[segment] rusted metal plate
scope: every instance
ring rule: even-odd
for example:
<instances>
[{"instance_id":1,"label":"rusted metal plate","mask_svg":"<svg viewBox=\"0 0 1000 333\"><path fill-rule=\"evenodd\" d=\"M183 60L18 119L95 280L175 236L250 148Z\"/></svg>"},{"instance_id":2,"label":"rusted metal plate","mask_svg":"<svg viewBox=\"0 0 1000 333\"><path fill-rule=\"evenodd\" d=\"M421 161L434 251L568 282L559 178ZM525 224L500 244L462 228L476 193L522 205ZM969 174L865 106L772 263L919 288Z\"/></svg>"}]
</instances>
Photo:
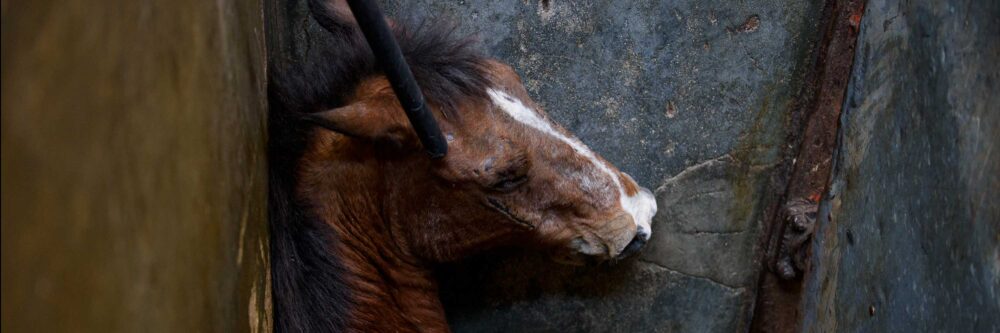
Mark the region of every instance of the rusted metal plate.
<instances>
[{"instance_id":1,"label":"rusted metal plate","mask_svg":"<svg viewBox=\"0 0 1000 333\"><path fill-rule=\"evenodd\" d=\"M783 168L789 172L784 182L777 182L775 189L784 189L780 199L773 203L767 215L763 242L766 250L763 260L765 267L761 274L754 316L750 330L757 332L793 332L799 329L801 311L800 304L803 297L801 276L809 273L809 245L814 227L817 204L828 183L841 110L853 63L860 19L864 9L865 0L828 1L824 10L822 27L824 34L816 50L815 66L809 76L808 84L800 94L798 109L794 110L793 122L802 129L791 133L788 146L793 148L791 158Z\"/></svg>"}]
</instances>

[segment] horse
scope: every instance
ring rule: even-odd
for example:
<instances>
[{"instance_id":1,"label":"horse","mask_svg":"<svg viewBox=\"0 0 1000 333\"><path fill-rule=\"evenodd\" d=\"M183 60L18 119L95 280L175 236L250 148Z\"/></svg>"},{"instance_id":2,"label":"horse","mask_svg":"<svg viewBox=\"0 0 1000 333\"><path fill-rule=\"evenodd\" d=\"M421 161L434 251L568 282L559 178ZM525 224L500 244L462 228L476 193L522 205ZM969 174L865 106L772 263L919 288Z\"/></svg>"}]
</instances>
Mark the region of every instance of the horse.
<instances>
[{"instance_id":1,"label":"horse","mask_svg":"<svg viewBox=\"0 0 1000 333\"><path fill-rule=\"evenodd\" d=\"M440 159L428 158L344 3L310 0L310 14L328 33L329 44L313 59L269 70L269 224L274 326L278 332L368 331L449 331L432 272L434 265L455 261L498 246L523 247L551 257L558 262L577 265L620 260L636 253L650 237L650 224L657 207L652 193L596 153L551 119L529 96L514 68L477 52L474 37L457 34L454 24L436 22L411 25L392 23L392 30L447 142L448 154Z\"/></svg>"}]
</instances>

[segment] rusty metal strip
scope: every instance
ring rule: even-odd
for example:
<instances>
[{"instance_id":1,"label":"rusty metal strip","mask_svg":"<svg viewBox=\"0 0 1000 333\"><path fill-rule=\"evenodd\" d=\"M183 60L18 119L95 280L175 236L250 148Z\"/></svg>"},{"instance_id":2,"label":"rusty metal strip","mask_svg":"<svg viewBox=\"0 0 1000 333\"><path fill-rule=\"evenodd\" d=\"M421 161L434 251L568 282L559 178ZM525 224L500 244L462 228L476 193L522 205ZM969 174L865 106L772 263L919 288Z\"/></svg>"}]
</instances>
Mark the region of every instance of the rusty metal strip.
<instances>
[{"instance_id":1,"label":"rusty metal strip","mask_svg":"<svg viewBox=\"0 0 1000 333\"><path fill-rule=\"evenodd\" d=\"M783 169L785 181L774 185L783 192L765 213L764 237L765 255L750 332L800 332L803 276L810 273L808 249L814 227L817 203L827 186L839 123L839 118L854 59L859 26L864 7L865 0L829 0L824 7L821 38L817 47L814 65L806 78L807 84L799 94L799 108L792 117L801 129L789 137L789 146L795 148Z\"/></svg>"}]
</instances>

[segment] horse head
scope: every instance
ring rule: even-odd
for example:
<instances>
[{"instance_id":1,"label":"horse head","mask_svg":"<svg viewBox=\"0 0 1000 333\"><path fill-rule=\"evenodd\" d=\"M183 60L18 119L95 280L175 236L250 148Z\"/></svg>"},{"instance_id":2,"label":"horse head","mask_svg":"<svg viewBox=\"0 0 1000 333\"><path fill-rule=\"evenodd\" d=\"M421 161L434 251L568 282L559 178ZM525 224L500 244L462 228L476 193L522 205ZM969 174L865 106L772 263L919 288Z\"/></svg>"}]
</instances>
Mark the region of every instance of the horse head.
<instances>
[{"instance_id":1,"label":"horse head","mask_svg":"<svg viewBox=\"0 0 1000 333\"><path fill-rule=\"evenodd\" d=\"M330 168L331 163L366 168L353 180L371 182L378 193L378 210L398 246L423 261L442 262L455 260L493 246L514 244L540 249L561 262L575 264L619 259L635 253L650 237L650 222L657 209L653 195L557 124L529 97L519 77L512 68L497 61L487 59L482 65L488 79L480 92L459 100L447 101L458 110L452 113L435 112L435 117L448 143L448 154L442 159L430 159L423 151L387 80L383 77L368 78L359 84L346 105L332 110L311 114L310 120L329 130L320 135L322 150L341 152L313 155L314 170L337 172L345 168ZM444 107L431 103L432 110Z\"/></svg>"}]
</instances>

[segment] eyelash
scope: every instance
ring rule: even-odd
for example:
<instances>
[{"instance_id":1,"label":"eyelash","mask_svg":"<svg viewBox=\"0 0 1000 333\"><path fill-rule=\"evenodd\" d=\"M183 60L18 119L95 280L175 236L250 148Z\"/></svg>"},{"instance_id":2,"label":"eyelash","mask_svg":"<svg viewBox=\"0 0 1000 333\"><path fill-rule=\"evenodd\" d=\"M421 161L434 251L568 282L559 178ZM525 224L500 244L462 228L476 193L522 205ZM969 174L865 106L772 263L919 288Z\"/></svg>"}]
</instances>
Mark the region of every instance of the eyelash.
<instances>
[{"instance_id":1,"label":"eyelash","mask_svg":"<svg viewBox=\"0 0 1000 333\"><path fill-rule=\"evenodd\" d=\"M498 181L492 184L490 187L495 190L504 192L513 190L523 183L525 183L528 177L525 175L518 175L520 176L505 177Z\"/></svg>"}]
</instances>

